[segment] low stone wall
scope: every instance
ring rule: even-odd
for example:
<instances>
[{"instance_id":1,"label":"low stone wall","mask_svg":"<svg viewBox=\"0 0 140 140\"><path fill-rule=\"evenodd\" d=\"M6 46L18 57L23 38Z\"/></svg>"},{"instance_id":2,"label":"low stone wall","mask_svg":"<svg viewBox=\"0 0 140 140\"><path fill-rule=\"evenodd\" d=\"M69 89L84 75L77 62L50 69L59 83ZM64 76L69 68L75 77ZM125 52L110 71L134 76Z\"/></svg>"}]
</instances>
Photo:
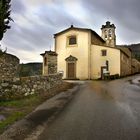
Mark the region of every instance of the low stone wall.
<instances>
[{"instance_id":1,"label":"low stone wall","mask_svg":"<svg viewBox=\"0 0 140 140\"><path fill-rule=\"evenodd\" d=\"M36 94L40 94L49 90L57 87L61 85L62 83L62 74L53 74L55 75L43 76L25 77L20 78L16 78L12 80L6 81L0 81L0 100L4 100L19 99L29 95Z\"/></svg>"},{"instance_id":2,"label":"low stone wall","mask_svg":"<svg viewBox=\"0 0 140 140\"><path fill-rule=\"evenodd\" d=\"M16 56L9 54L5 53L1 55L0 56L0 80L12 80L16 75L17 77L17 71L19 64L19 60Z\"/></svg>"},{"instance_id":3,"label":"low stone wall","mask_svg":"<svg viewBox=\"0 0 140 140\"><path fill-rule=\"evenodd\" d=\"M140 63L137 59L133 58L132 61L132 74L135 74L140 73Z\"/></svg>"}]
</instances>

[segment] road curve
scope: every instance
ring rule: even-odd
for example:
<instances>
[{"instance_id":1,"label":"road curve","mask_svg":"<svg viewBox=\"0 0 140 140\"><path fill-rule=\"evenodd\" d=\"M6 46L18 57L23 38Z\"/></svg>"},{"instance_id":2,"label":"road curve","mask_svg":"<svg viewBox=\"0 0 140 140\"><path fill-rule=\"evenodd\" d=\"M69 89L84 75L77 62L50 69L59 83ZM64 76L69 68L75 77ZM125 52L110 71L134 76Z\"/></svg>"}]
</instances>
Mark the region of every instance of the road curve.
<instances>
[{"instance_id":1,"label":"road curve","mask_svg":"<svg viewBox=\"0 0 140 140\"><path fill-rule=\"evenodd\" d=\"M46 127L42 134L36 139L41 140L140 140L140 86L130 84L129 80L135 77L129 77L123 79L115 80L110 82L100 81L90 81L83 84L78 92L75 96L73 100L69 103L57 117L53 122L46 126Z\"/></svg>"}]
</instances>

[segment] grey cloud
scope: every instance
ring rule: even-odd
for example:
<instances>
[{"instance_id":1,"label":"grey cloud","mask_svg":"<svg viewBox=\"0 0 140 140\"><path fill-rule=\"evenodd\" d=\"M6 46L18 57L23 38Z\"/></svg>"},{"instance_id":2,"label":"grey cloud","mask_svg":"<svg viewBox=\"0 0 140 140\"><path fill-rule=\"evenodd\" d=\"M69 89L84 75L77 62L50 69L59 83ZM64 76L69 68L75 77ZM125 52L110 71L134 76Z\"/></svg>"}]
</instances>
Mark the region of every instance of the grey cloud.
<instances>
[{"instance_id":1,"label":"grey cloud","mask_svg":"<svg viewBox=\"0 0 140 140\"><path fill-rule=\"evenodd\" d=\"M39 48L42 48L47 47L47 46L50 42L51 41L51 37L49 35L51 31L44 29L43 31L42 28L38 27L35 28L37 29L31 29L24 27L20 28L19 26L20 30L16 30L16 31L13 35L13 31L12 30L8 32L7 37L8 39L4 41L9 45L7 46L10 46L16 48L20 50L21 49L31 51L31 50L34 51Z\"/></svg>"},{"instance_id":2,"label":"grey cloud","mask_svg":"<svg viewBox=\"0 0 140 140\"><path fill-rule=\"evenodd\" d=\"M122 38L128 42L134 41L133 42L137 41L136 36L139 35L140 37L140 24L139 26L140 20L140 12L139 8L140 2L139 0L109 0L105 1L89 0L87 1L81 0L83 4L83 6L89 13L96 12L96 14L99 14L106 19L108 18L114 21L115 21L115 23L119 25L119 28L116 29L121 30L121 28L124 32L125 36L122 36Z\"/></svg>"},{"instance_id":3,"label":"grey cloud","mask_svg":"<svg viewBox=\"0 0 140 140\"><path fill-rule=\"evenodd\" d=\"M50 25L54 27L56 31L59 28L70 26L71 23L74 23L78 25L83 25L83 22L79 21L73 16L70 15L68 11L61 6L61 4L59 4L57 8L49 7L50 6L45 6L41 9L44 9L38 13L38 15L43 22L47 24L45 25Z\"/></svg>"},{"instance_id":4,"label":"grey cloud","mask_svg":"<svg viewBox=\"0 0 140 140\"><path fill-rule=\"evenodd\" d=\"M22 15L25 11L26 13L26 7L23 0L12 0L11 3L11 7L12 13L21 14L22 12Z\"/></svg>"},{"instance_id":5,"label":"grey cloud","mask_svg":"<svg viewBox=\"0 0 140 140\"><path fill-rule=\"evenodd\" d=\"M55 9L51 8L53 9L47 9L39 12L35 15L38 17L39 21L35 21L37 20L33 18L35 17L30 17L29 18L28 13L25 12L24 15L21 16L33 26L31 26L28 27L28 25L24 26L22 26L15 21L16 22L12 23L12 29L8 31L7 35L6 33L6 39L3 41L6 42L7 46L13 47L19 49L31 51L35 51L39 48L45 49L49 49L52 44L53 40L53 34L59 31L64 27L68 27L66 25L70 26L71 22L77 23L77 25L79 25L78 21L72 17L71 17L65 12L59 9ZM58 30L59 27L60 30ZM17 17L18 19L18 14Z\"/></svg>"},{"instance_id":6,"label":"grey cloud","mask_svg":"<svg viewBox=\"0 0 140 140\"><path fill-rule=\"evenodd\" d=\"M77 19L75 15L80 14L82 13L76 13L73 16L64 4L70 0L42 0L38 1L33 0L27 1L29 0L12 0L12 14L14 18L15 22L11 24L11 29L7 32L3 41L6 47L17 49L18 51L23 50L28 51L32 53L35 53L42 50L43 51L49 49L50 45L52 46L53 42L53 34L59 31L68 27L73 23L76 26L85 27L85 25L89 25L90 27L94 27L94 24L100 24L100 28L101 26L108 17L112 20L117 27L117 31L119 38L125 42L129 43L140 42L139 35L140 37L140 30L139 26L140 20L140 12L139 8L140 2L139 0L106 0L102 1L96 0L77 0L82 7L83 11L87 13L87 17L91 19L89 22L85 19ZM27 21L26 25L19 23L21 14L24 19L22 22ZM74 0L72 0L71 3L74 3ZM34 11L30 11L31 8ZM30 17L29 15L28 11L30 13ZM22 56L23 58L27 56ZM71 10L73 10L72 8L71 6ZM29 27L28 22L30 25Z\"/></svg>"},{"instance_id":7,"label":"grey cloud","mask_svg":"<svg viewBox=\"0 0 140 140\"><path fill-rule=\"evenodd\" d=\"M67 12L59 9L52 9L46 8L46 10L40 11L37 15L39 19L39 21L37 21L32 17L28 17L26 14L24 15L23 16L25 20L32 24L32 27L28 27L28 25L25 27L19 26L21 25L16 24L16 20L12 25L12 29L10 31L9 29L8 36L7 34L9 44L15 47L18 46L19 49L19 45L15 45L18 43L19 43L21 48L28 49L28 50L33 49L33 50L39 47L49 46L53 43L50 42L53 42L53 34L60 30L65 27L70 26L70 25L72 22L78 25L82 24L81 23L72 17L69 16ZM14 42L17 40L18 40L18 42ZM13 33L14 31L14 35ZM59 30L58 29L59 27Z\"/></svg>"}]
</instances>

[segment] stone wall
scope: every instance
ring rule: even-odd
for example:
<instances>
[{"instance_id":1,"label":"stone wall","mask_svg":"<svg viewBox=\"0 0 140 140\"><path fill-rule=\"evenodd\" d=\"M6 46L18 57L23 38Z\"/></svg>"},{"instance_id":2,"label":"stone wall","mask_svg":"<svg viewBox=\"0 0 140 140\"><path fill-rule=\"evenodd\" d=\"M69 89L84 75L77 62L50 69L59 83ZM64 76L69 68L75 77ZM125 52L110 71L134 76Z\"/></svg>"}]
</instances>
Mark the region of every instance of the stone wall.
<instances>
[{"instance_id":1,"label":"stone wall","mask_svg":"<svg viewBox=\"0 0 140 140\"><path fill-rule=\"evenodd\" d=\"M137 59L133 58L132 61L132 74L140 73L140 63Z\"/></svg>"},{"instance_id":2,"label":"stone wall","mask_svg":"<svg viewBox=\"0 0 140 140\"><path fill-rule=\"evenodd\" d=\"M53 74L55 75L43 76L26 77L18 78L14 78L13 80L5 81L0 81L0 100L4 100L19 99L29 95L36 94L40 94L51 89L54 89L62 84L62 74Z\"/></svg>"},{"instance_id":3,"label":"stone wall","mask_svg":"<svg viewBox=\"0 0 140 140\"><path fill-rule=\"evenodd\" d=\"M0 56L0 81L4 81L7 80L5 81L13 79L16 75L17 77L17 71L19 64L19 59L17 57L10 54L5 53L1 55Z\"/></svg>"},{"instance_id":4,"label":"stone wall","mask_svg":"<svg viewBox=\"0 0 140 140\"><path fill-rule=\"evenodd\" d=\"M120 69L120 76L124 77L123 76L131 75L131 52L128 52L127 55L123 52L121 50L120 60L121 64ZM127 49L127 48L126 47L126 49Z\"/></svg>"}]
</instances>

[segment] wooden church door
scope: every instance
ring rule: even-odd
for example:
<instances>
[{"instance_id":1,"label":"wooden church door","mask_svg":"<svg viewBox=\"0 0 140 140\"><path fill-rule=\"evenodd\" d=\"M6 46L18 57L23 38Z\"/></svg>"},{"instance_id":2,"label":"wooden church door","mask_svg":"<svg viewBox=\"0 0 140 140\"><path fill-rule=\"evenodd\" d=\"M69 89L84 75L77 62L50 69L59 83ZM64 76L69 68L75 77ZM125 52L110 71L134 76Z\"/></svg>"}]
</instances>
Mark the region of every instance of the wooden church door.
<instances>
[{"instance_id":1,"label":"wooden church door","mask_svg":"<svg viewBox=\"0 0 140 140\"><path fill-rule=\"evenodd\" d=\"M75 63L68 63L68 79L74 79L75 77Z\"/></svg>"},{"instance_id":2,"label":"wooden church door","mask_svg":"<svg viewBox=\"0 0 140 140\"><path fill-rule=\"evenodd\" d=\"M77 58L71 55L65 59L66 61L66 78L69 79L76 79L76 64Z\"/></svg>"}]
</instances>

